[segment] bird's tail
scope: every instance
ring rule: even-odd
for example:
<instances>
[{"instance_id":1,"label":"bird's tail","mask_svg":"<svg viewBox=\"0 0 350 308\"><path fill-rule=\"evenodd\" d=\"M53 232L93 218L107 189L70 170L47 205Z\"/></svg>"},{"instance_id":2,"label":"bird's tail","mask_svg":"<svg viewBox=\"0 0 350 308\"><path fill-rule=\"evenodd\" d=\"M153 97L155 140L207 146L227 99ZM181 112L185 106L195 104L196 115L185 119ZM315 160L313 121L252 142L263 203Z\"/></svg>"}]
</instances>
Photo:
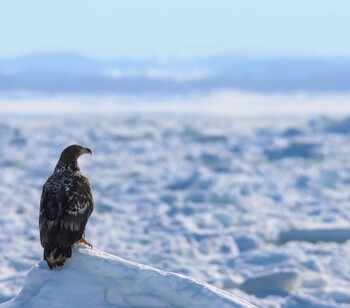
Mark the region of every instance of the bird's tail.
<instances>
[{"instance_id":1,"label":"bird's tail","mask_svg":"<svg viewBox=\"0 0 350 308\"><path fill-rule=\"evenodd\" d=\"M57 267L62 267L66 259L71 257L72 252L72 248L70 247L48 247L44 248L44 256L43 256L47 263L50 268L51 269Z\"/></svg>"}]
</instances>

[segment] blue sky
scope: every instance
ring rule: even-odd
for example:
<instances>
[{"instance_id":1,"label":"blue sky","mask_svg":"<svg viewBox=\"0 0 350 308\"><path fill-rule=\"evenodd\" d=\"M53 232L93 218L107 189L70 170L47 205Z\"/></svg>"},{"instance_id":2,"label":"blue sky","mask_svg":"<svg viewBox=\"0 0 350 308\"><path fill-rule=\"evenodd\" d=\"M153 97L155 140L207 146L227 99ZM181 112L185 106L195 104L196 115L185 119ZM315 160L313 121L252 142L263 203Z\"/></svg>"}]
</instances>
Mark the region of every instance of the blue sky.
<instances>
[{"instance_id":1,"label":"blue sky","mask_svg":"<svg viewBox=\"0 0 350 308\"><path fill-rule=\"evenodd\" d=\"M104 59L133 58L166 58L201 57L224 54L346 56L350 55L350 1L281 1L179 0L174 1L96 0L52 1L36 0L26 1L12 0L3 2L0 12L0 35L1 41L0 56L16 56L40 52L71 52Z\"/></svg>"}]
</instances>

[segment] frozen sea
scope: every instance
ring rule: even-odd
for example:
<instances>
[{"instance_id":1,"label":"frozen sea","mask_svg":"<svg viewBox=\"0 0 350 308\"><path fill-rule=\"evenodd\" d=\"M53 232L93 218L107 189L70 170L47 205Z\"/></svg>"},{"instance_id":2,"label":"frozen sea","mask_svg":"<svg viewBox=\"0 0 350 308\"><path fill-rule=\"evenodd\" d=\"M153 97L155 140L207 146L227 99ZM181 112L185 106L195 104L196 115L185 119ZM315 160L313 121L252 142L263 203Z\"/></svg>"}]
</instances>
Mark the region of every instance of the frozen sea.
<instances>
[{"instance_id":1,"label":"frozen sea","mask_svg":"<svg viewBox=\"0 0 350 308\"><path fill-rule=\"evenodd\" d=\"M62 149L71 144L78 143L92 149L94 155L80 158L81 169L89 178L94 191L95 209L87 225L86 237L95 247L123 258L199 279L247 300L261 307L350 307L350 117L317 116L302 118L248 118L187 114L183 115L149 114L98 115L88 114L81 116L2 116L0 120L0 303L9 300L19 293L29 269L42 258L38 229L38 211L42 185L53 170Z\"/></svg>"}]
</instances>

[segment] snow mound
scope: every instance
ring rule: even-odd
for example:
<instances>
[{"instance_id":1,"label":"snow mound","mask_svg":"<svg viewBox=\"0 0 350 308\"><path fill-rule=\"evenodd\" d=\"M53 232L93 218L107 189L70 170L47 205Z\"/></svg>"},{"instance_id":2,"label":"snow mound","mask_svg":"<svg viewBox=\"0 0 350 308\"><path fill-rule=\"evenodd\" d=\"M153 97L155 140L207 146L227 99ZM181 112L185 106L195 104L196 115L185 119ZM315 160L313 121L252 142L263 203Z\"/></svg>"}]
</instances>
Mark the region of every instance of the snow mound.
<instances>
[{"instance_id":1,"label":"snow mound","mask_svg":"<svg viewBox=\"0 0 350 308\"><path fill-rule=\"evenodd\" d=\"M272 295L287 296L289 291L297 288L299 281L299 276L297 272L289 270L275 270L269 272L260 274L250 278L245 281L240 287L240 289L247 293L256 295L258 297L264 297L268 295Z\"/></svg>"},{"instance_id":2,"label":"snow mound","mask_svg":"<svg viewBox=\"0 0 350 308\"><path fill-rule=\"evenodd\" d=\"M25 284L19 295L12 300L0 306L5 307L20 307L24 306L35 307L108 307L112 305L118 307L253 307L255 306L230 294L203 282L177 274L158 270L154 268L125 260L96 249L90 249L77 245L73 250L72 258L67 260L65 265L62 269L54 270L49 270L45 261L41 261L33 267L26 277Z\"/></svg>"}]
</instances>

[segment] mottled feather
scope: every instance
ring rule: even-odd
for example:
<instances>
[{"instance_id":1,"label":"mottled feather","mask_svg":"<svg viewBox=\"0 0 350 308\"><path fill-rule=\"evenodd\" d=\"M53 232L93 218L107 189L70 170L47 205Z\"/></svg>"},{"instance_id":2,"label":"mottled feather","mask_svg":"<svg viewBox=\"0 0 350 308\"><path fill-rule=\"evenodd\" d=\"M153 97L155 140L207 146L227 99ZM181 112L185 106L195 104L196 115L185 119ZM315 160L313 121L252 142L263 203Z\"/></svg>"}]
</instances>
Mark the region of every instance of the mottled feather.
<instances>
[{"instance_id":1,"label":"mottled feather","mask_svg":"<svg viewBox=\"0 0 350 308\"><path fill-rule=\"evenodd\" d=\"M71 246L76 242L81 239L84 233L87 221L93 210L93 199L90 185L88 179L80 172L77 160L79 156L90 151L89 149L77 145L73 145L65 149L62 153L53 174L49 177L43 187L41 198L39 220L40 236L41 244L44 248L44 258L47 262L50 268L63 265L66 258L71 256Z\"/></svg>"}]
</instances>

